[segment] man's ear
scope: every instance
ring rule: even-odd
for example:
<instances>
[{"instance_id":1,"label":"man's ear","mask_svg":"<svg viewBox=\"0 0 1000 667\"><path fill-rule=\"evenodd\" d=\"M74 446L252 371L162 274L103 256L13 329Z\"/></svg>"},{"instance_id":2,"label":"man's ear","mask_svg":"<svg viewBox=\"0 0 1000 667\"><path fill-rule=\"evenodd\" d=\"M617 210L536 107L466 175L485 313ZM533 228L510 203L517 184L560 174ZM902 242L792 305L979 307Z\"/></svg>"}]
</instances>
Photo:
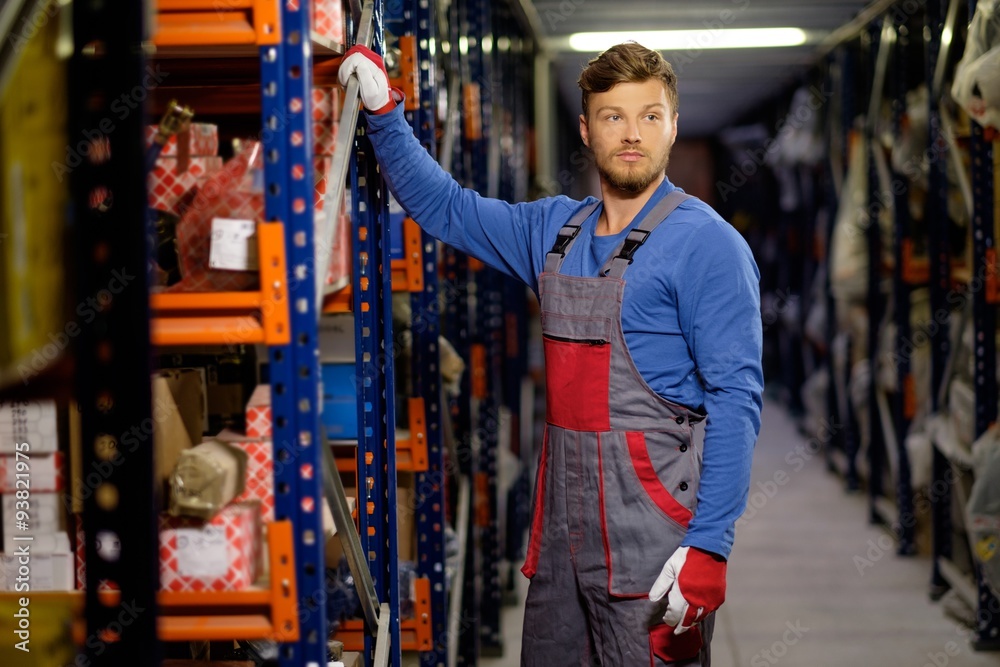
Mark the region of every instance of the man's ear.
<instances>
[{"instance_id":1,"label":"man's ear","mask_svg":"<svg viewBox=\"0 0 1000 667\"><path fill-rule=\"evenodd\" d=\"M678 123L677 125L678 118L678 114L679 113L675 112L673 118L673 128L671 142L671 146L675 142L677 137L678 131Z\"/></svg>"},{"instance_id":2,"label":"man's ear","mask_svg":"<svg viewBox=\"0 0 1000 667\"><path fill-rule=\"evenodd\" d=\"M589 148L589 130L586 118L582 113L579 117L580 128L580 132L581 138L585 146Z\"/></svg>"}]
</instances>

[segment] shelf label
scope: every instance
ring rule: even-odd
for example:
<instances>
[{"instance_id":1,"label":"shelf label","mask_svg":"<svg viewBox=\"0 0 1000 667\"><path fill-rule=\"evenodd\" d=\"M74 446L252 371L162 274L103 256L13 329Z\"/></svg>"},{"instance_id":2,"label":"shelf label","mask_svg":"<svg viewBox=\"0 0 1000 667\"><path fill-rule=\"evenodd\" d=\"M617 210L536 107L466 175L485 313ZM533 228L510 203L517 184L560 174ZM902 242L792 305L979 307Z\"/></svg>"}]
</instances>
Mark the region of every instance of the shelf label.
<instances>
[{"instance_id":1,"label":"shelf label","mask_svg":"<svg viewBox=\"0 0 1000 667\"><path fill-rule=\"evenodd\" d=\"M177 547L177 571L180 576L213 578L224 577L228 569L227 541L224 527L208 525L201 528L194 529L180 528L175 530Z\"/></svg>"},{"instance_id":2,"label":"shelf label","mask_svg":"<svg viewBox=\"0 0 1000 667\"><path fill-rule=\"evenodd\" d=\"M244 271L254 271L258 269L258 253L256 229L256 223L252 220L221 218L213 218L209 265L213 269Z\"/></svg>"}]
</instances>

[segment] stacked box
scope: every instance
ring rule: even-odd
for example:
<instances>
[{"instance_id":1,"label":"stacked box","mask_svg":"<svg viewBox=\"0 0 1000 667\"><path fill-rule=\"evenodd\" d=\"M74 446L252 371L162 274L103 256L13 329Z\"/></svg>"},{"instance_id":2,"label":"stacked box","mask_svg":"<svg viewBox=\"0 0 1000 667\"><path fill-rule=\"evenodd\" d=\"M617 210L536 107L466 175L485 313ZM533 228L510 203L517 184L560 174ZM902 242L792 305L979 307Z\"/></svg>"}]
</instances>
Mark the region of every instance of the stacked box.
<instances>
[{"instance_id":1,"label":"stacked box","mask_svg":"<svg viewBox=\"0 0 1000 667\"><path fill-rule=\"evenodd\" d=\"M52 454L58 449L58 438L55 401L46 400L44 401L0 401L0 454L13 454L20 452L32 458L38 454ZM29 443L27 448L15 446L22 443Z\"/></svg>"},{"instance_id":2,"label":"stacked box","mask_svg":"<svg viewBox=\"0 0 1000 667\"><path fill-rule=\"evenodd\" d=\"M256 387L246 407L246 436L250 439L264 439L271 438L272 434L271 394L269 385L262 384Z\"/></svg>"},{"instance_id":3,"label":"stacked box","mask_svg":"<svg viewBox=\"0 0 1000 667\"><path fill-rule=\"evenodd\" d=\"M162 590L174 591L243 590L252 585L259 575L262 556L261 524L259 518L260 510L254 503L229 504L208 522L163 514L160 518L160 581Z\"/></svg>"},{"instance_id":4,"label":"stacked box","mask_svg":"<svg viewBox=\"0 0 1000 667\"><path fill-rule=\"evenodd\" d=\"M274 521L274 485L273 444L270 439L251 438L226 429L215 438L248 454L244 492L235 498L232 503L256 502L259 506L261 518L264 522Z\"/></svg>"},{"instance_id":5,"label":"stacked box","mask_svg":"<svg viewBox=\"0 0 1000 667\"><path fill-rule=\"evenodd\" d=\"M313 30L321 36L343 45L345 40L343 1L339 0L316 0L313 4Z\"/></svg>"},{"instance_id":6,"label":"stacked box","mask_svg":"<svg viewBox=\"0 0 1000 667\"><path fill-rule=\"evenodd\" d=\"M19 489L29 488L32 493L41 492L51 493L64 491L66 487L63 465L63 457L61 451L50 454L44 454L32 455L26 460L19 461L29 466L29 472L24 472L18 465L18 458L14 455L5 454L0 456L0 494L13 494Z\"/></svg>"},{"instance_id":7,"label":"stacked box","mask_svg":"<svg viewBox=\"0 0 1000 667\"><path fill-rule=\"evenodd\" d=\"M55 493L29 492L26 497L19 499L15 493L3 494L1 502L3 522L3 551L9 554L14 552L19 545L30 544L33 553L50 553L58 551L69 551L69 540L62 524L61 494ZM32 537L30 541L14 539ZM19 516L25 517L22 521Z\"/></svg>"},{"instance_id":8,"label":"stacked box","mask_svg":"<svg viewBox=\"0 0 1000 667\"><path fill-rule=\"evenodd\" d=\"M44 554L31 552L29 562L25 564L21 556L0 553L0 591L16 592L61 591L70 591L74 589L73 568L73 554L68 550ZM24 572L22 565L28 571L26 576Z\"/></svg>"},{"instance_id":9,"label":"stacked box","mask_svg":"<svg viewBox=\"0 0 1000 667\"><path fill-rule=\"evenodd\" d=\"M216 125L203 123L192 123L186 131L170 137L161 150L160 157L195 156L217 156L219 147L218 129ZM148 125L145 130L146 147L151 146L158 130L158 125Z\"/></svg>"},{"instance_id":10,"label":"stacked box","mask_svg":"<svg viewBox=\"0 0 1000 667\"><path fill-rule=\"evenodd\" d=\"M148 204L151 208L162 210L181 216L194 199L194 188L204 183L210 176L223 168L223 159L219 157L192 157L182 163L177 157L161 157L157 161L147 180Z\"/></svg>"}]
</instances>

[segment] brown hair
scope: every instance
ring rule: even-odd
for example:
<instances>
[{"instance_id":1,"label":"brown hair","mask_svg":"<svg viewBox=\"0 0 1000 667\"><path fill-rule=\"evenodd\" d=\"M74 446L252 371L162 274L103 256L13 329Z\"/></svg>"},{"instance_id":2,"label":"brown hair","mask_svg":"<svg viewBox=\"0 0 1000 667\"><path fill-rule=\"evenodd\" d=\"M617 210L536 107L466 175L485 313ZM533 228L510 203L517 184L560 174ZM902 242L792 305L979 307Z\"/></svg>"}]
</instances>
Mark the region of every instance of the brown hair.
<instances>
[{"instance_id":1,"label":"brown hair","mask_svg":"<svg viewBox=\"0 0 1000 667\"><path fill-rule=\"evenodd\" d=\"M665 84L669 104L675 114L678 109L677 78L672 67L659 52L647 48L635 42L626 42L612 47L588 62L581 75L578 83L582 91L582 107L584 116L587 116L589 97L594 93L606 92L619 83L642 83L651 79L659 79Z\"/></svg>"}]
</instances>

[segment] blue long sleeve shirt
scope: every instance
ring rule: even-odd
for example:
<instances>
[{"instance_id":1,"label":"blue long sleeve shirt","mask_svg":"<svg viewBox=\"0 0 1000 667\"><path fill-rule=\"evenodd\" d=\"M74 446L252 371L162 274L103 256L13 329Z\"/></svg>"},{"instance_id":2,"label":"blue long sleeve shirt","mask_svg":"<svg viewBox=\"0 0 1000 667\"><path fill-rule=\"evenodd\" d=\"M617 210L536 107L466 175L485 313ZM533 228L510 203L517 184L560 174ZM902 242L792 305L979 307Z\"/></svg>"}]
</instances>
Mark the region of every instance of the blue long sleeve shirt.
<instances>
[{"instance_id":1,"label":"blue long sleeve shirt","mask_svg":"<svg viewBox=\"0 0 1000 667\"><path fill-rule=\"evenodd\" d=\"M640 373L651 388L666 399L707 414L702 471L696 511L683 543L729 558L737 520L745 509L749 488L752 454L759 430L763 383L761 364L762 332L759 304L759 273L746 241L707 204L690 198L645 240L627 271L621 319L626 343ZM459 185L417 142L400 106L386 115L368 115L368 134L391 192L411 217L433 236L503 272L521 279L537 292L539 275L560 228L582 207L597 200L590 198L581 202L562 196L515 204L484 197ZM601 206L588 217L562 266L562 274L595 277L615 247L661 198L676 188L666 179L627 228L616 235L596 236L595 231Z\"/></svg>"}]
</instances>

